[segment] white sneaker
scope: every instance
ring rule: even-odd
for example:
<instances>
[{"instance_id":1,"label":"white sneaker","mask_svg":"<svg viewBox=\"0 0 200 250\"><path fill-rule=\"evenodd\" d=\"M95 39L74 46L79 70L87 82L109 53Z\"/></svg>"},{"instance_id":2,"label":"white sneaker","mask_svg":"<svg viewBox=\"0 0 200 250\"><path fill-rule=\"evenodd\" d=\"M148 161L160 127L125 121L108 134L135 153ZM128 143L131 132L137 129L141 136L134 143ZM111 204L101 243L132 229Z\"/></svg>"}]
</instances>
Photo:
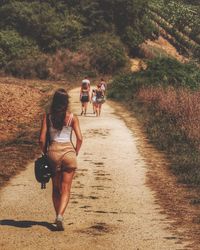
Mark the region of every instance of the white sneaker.
<instances>
[{"instance_id":1,"label":"white sneaker","mask_svg":"<svg viewBox=\"0 0 200 250\"><path fill-rule=\"evenodd\" d=\"M61 215L58 215L56 219L57 230L60 231L64 231L64 227L63 218Z\"/></svg>"}]
</instances>

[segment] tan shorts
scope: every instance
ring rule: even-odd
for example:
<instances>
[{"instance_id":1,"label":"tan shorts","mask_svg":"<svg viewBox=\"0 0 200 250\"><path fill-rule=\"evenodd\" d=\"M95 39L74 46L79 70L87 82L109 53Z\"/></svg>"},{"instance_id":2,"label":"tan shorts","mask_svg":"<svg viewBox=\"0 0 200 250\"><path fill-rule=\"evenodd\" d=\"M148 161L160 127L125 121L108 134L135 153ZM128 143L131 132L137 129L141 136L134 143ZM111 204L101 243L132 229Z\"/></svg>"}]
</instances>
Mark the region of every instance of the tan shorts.
<instances>
[{"instance_id":1,"label":"tan shorts","mask_svg":"<svg viewBox=\"0 0 200 250\"><path fill-rule=\"evenodd\" d=\"M68 143L62 143L53 141L50 145L47 153L49 163L52 167L54 172L61 171L68 171L75 170L77 167L76 153L74 148L72 144L70 142Z\"/></svg>"}]
</instances>

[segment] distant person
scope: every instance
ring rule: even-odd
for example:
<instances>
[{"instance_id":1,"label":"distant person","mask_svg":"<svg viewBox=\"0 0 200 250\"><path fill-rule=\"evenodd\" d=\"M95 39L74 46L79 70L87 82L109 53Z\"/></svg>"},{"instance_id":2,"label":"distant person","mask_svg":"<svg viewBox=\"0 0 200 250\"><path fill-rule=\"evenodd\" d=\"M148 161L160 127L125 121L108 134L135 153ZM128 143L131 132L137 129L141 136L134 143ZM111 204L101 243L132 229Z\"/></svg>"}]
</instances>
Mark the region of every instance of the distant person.
<instances>
[{"instance_id":1,"label":"distant person","mask_svg":"<svg viewBox=\"0 0 200 250\"><path fill-rule=\"evenodd\" d=\"M82 85L86 84L89 88L90 90L90 81L87 76L83 78L85 79L82 80Z\"/></svg>"},{"instance_id":2,"label":"distant person","mask_svg":"<svg viewBox=\"0 0 200 250\"><path fill-rule=\"evenodd\" d=\"M102 77L100 82L101 88L104 93L104 96L107 88L107 85L103 78Z\"/></svg>"},{"instance_id":3,"label":"distant person","mask_svg":"<svg viewBox=\"0 0 200 250\"><path fill-rule=\"evenodd\" d=\"M93 107L93 114L96 114L96 105L97 107L96 98L96 91L94 88L92 91L91 100Z\"/></svg>"},{"instance_id":4,"label":"distant person","mask_svg":"<svg viewBox=\"0 0 200 250\"><path fill-rule=\"evenodd\" d=\"M71 185L77 166L76 158L79 152L82 142L82 136L77 116L73 115L68 109L69 105L69 97L67 93L64 89L58 89L54 94L52 103L50 108L50 112L47 116L45 113L43 120L41 128L40 137L40 146L44 154L47 154L48 159L49 163L52 167L54 173L52 178L53 190L52 198L56 214L56 223L58 231L64 231L63 216L69 201ZM45 144L46 140L47 128L49 128L50 144L46 152L45 151ZM75 133L76 139L76 143L75 148L71 141L71 134L73 130ZM47 127L47 121L49 125Z\"/></svg>"},{"instance_id":5,"label":"distant person","mask_svg":"<svg viewBox=\"0 0 200 250\"><path fill-rule=\"evenodd\" d=\"M82 81L80 93L80 98L82 110L81 111L81 115L84 115L82 114L86 115L87 111L88 102L90 101L90 82L86 76L83 81Z\"/></svg>"},{"instance_id":6,"label":"distant person","mask_svg":"<svg viewBox=\"0 0 200 250\"><path fill-rule=\"evenodd\" d=\"M97 87L95 91L96 93L96 115L99 116L101 115L102 104L106 101L105 100L104 92L101 87L101 86L100 82L98 85L97 83Z\"/></svg>"}]
</instances>

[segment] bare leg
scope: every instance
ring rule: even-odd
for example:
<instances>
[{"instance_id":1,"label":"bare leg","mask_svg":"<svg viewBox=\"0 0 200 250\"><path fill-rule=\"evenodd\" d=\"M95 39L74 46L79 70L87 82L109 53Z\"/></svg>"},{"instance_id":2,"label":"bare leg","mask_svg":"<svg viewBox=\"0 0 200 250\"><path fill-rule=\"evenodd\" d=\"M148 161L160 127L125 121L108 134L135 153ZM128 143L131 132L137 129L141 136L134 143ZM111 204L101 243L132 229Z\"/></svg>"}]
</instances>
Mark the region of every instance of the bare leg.
<instances>
[{"instance_id":1,"label":"bare leg","mask_svg":"<svg viewBox=\"0 0 200 250\"><path fill-rule=\"evenodd\" d=\"M101 114L101 108L102 104L99 104L99 117Z\"/></svg>"},{"instance_id":2,"label":"bare leg","mask_svg":"<svg viewBox=\"0 0 200 250\"><path fill-rule=\"evenodd\" d=\"M84 103L82 101L81 106L82 107L81 116L84 112Z\"/></svg>"},{"instance_id":3,"label":"bare leg","mask_svg":"<svg viewBox=\"0 0 200 250\"><path fill-rule=\"evenodd\" d=\"M52 178L53 189L52 196L54 207L56 214L57 216L58 214L58 210L60 205L61 189L61 179L62 175L61 175L62 173L61 172L57 172L56 174L57 175Z\"/></svg>"},{"instance_id":4,"label":"bare leg","mask_svg":"<svg viewBox=\"0 0 200 250\"><path fill-rule=\"evenodd\" d=\"M88 102L85 102L84 105L84 114L85 116L87 112L87 108Z\"/></svg>"},{"instance_id":5,"label":"bare leg","mask_svg":"<svg viewBox=\"0 0 200 250\"><path fill-rule=\"evenodd\" d=\"M70 195L70 191L73 177L75 173L75 171L71 171L69 172L63 172L62 179L61 188L61 192L60 203L59 207L58 212L59 215L63 216L64 213L69 201Z\"/></svg>"},{"instance_id":6,"label":"bare leg","mask_svg":"<svg viewBox=\"0 0 200 250\"><path fill-rule=\"evenodd\" d=\"M87 112L87 107L88 103L86 101L85 106L85 114L84 112L85 116Z\"/></svg>"},{"instance_id":7,"label":"bare leg","mask_svg":"<svg viewBox=\"0 0 200 250\"><path fill-rule=\"evenodd\" d=\"M93 103L93 111L94 115L96 113L96 109L94 101Z\"/></svg>"},{"instance_id":8,"label":"bare leg","mask_svg":"<svg viewBox=\"0 0 200 250\"><path fill-rule=\"evenodd\" d=\"M98 102L97 107L97 113L96 111L97 116L100 116L100 104Z\"/></svg>"}]
</instances>

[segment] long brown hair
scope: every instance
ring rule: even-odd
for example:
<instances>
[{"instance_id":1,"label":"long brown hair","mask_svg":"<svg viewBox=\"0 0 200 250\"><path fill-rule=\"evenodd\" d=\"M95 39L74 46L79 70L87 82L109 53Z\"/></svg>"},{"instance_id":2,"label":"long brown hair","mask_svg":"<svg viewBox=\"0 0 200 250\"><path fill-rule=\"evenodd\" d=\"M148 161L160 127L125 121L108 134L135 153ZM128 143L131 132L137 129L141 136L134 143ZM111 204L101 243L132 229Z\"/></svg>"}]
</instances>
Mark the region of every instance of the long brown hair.
<instances>
[{"instance_id":1,"label":"long brown hair","mask_svg":"<svg viewBox=\"0 0 200 250\"><path fill-rule=\"evenodd\" d=\"M54 128L60 130L62 130L64 124L67 108L68 110L69 101L69 97L65 89L60 88L60 89L57 90L54 95L53 98L50 110L51 116L51 120Z\"/></svg>"}]
</instances>

